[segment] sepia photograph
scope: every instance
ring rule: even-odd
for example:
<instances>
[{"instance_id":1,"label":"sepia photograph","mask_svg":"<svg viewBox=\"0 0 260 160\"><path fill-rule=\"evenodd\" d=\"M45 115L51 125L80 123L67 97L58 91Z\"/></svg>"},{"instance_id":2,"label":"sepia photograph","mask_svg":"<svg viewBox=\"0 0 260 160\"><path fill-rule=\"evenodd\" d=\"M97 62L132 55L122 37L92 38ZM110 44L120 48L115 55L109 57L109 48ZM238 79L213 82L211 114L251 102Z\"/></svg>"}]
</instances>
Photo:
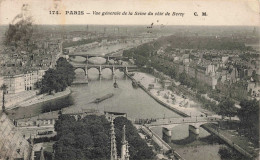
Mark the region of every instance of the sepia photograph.
<instances>
[{"instance_id":1,"label":"sepia photograph","mask_svg":"<svg viewBox=\"0 0 260 160\"><path fill-rule=\"evenodd\" d=\"M260 151L259 144L260 55L260 0L254 0L0 0L0 160L258 160Z\"/></svg>"}]
</instances>

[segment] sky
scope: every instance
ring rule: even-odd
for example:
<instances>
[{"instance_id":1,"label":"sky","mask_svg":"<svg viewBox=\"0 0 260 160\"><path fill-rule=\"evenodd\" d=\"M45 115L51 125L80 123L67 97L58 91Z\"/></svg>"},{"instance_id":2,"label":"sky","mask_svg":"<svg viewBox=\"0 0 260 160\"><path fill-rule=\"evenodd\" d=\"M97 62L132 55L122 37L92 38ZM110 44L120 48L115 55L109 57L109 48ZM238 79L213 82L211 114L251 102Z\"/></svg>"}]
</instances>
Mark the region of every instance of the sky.
<instances>
[{"instance_id":1,"label":"sky","mask_svg":"<svg viewBox=\"0 0 260 160\"><path fill-rule=\"evenodd\" d=\"M259 8L259 0L189 0L61 0L0 0L0 24L6 24L15 23L21 19L26 19L27 17L31 17L34 24L51 24L55 25L78 24L124 25L149 25L153 23L153 25L229 25L227 26L234 25L259 26L260 17ZM155 14L151 15L108 15L106 16L98 15L93 15L93 11L101 12L120 12L122 14L125 10L127 14L130 12L147 12L145 13L151 12ZM65 15L66 11L84 11L84 15ZM185 14L182 16L172 16L173 12ZM55 15L50 14L50 11L59 11L59 15L53 14ZM163 15L155 15L156 12L163 12ZM207 16L202 16L202 12L206 12ZM167 11L170 15L164 15ZM193 15L198 13L198 16Z\"/></svg>"}]
</instances>

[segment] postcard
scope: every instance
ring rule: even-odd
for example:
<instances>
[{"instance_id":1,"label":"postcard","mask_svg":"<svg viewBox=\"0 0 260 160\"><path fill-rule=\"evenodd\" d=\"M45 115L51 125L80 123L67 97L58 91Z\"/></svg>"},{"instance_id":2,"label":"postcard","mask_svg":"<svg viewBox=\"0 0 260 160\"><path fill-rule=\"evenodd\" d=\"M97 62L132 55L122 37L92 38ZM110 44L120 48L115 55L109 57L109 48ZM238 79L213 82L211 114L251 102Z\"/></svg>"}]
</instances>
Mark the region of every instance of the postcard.
<instances>
[{"instance_id":1,"label":"postcard","mask_svg":"<svg viewBox=\"0 0 260 160\"><path fill-rule=\"evenodd\" d=\"M260 5L258 0L0 0L0 140L0 160L85 160L89 159L132 160L198 160L226 160L259 159L260 47Z\"/></svg>"}]
</instances>

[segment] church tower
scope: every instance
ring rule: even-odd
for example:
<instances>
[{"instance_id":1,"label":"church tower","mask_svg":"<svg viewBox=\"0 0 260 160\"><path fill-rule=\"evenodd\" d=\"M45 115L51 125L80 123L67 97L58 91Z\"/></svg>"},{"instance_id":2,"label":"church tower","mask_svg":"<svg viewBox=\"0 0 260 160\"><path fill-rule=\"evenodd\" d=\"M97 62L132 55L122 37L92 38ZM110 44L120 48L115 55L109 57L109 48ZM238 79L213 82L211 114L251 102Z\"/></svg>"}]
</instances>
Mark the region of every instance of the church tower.
<instances>
[{"instance_id":1,"label":"church tower","mask_svg":"<svg viewBox=\"0 0 260 160\"><path fill-rule=\"evenodd\" d=\"M121 151L121 160L129 160L129 152L128 148L129 148L127 140L126 142L125 128L125 124L123 127L122 138L121 144L122 142Z\"/></svg>"},{"instance_id":2,"label":"church tower","mask_svg":"<svg viewBox=\"0 0 260 160\"><path fill-rule=\"evenodd\" d=\"M45 160L44 153L44 151L42 147L41 146L40 159L41 160Z\"/></svg>"},{"instance_id":3,"label":"church tower","mask_svg":"<svg viewBox=\"0 0 260 160\"><path fill-rule=\"evenodd\" d=\"M129 146L127 140L126 142L125 126L125 125L123 126L122 135L122 139L121 144L122 142L121 151L121 155L119 156L117 156L117 152L115 131L114 126L113 120L114 120L112 116L111 118L111 128L110 132L111 138L111 160L129 160L130 155L129 154Z\"/></svg>"},{"instance_id":4,"label":"church tower","mask_svg":"<svg viewBox=\"0 0 260 160\"><path fill-rule=\"evenodd\" d=\"M129 152L129 146L127 141L126 146L126 151L125 160L129 160L130 155Z\"/></svg>"},{"instance_id":5,"label":"church tower","mask_svg":"<svg viewBox=\"0 0 260 160\"><path fill-rule=\"evenodd\" d=\"M111 133L110 131L111 137L111 160L117 160L117 152L115 134L114 126L113 121L113 116L111 119Z\"/></svg>"},{"instance_id":6,"label":"church tower","mask_svg":"<svg viewBox=\"0 0 260 160\"><path fill-rule=\"evenodd\" d=\"M31 153L31 159L29 160L34 160L35 159L34 148L34 140L30 134L30 139Z\"/></svg>"}]
</instances>

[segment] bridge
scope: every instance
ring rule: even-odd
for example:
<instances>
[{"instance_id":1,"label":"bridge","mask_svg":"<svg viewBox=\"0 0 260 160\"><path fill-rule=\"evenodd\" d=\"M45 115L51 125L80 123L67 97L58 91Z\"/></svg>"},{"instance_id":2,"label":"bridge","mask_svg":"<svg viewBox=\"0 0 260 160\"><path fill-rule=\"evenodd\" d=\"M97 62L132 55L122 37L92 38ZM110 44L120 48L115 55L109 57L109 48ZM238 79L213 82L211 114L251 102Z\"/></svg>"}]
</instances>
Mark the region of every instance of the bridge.
<instances>
[{"instance_id":1,"label":"bridge","mask_svg":"<svg viewBox=\"0 0 260 160\"><path fill-rule=\"evenodd\" d=\"M190 125L199 124L201 125L207 123L217 122L221 119L219 118L209 116L207 117L190 117L174 118L159 118L155 119L147 124L146 125L150 127L161 126L166 126L166 127L183 124L192 124Z\"/></svg>"},{"instance_id":2,"label":"bridge","mask_svg":"<svg viewBox=\"0 0 260 160\"><path fill-rule=\"evenodd\" d=\"M111 59L115 60L119 60L123 58L121 55L115 56L117 55L108 55L110 54L103 55L91 54L87 54L84 52L80 53L82 52L77 52L79 53L72 53L68 54L70 60L73 61L73 58L77 56L80 56L86 58L86 62L88 62L88 59L94 57L101 57L106 59L106 61L109 61Z\"/></svg>"},{"instance_id":3,"label":"bridge","mask_svg":"<svg viewBox=\"0 0 260 160\"><path fill-rule=\"evenodd\" d=\"M70 63L73 65L74 69L75 70L79 68L83 70L84 70L85 74L86 77L88 74L88 69L93 68L94 68L98 69L99 73L99 75L102 75L102 70L106 68L107 68L111 69L112 73L113 74L114 74L116 69L123 69L124 72L128 73L128 70L131 69L137 69L137 66L133 65L119 65L113 64L115 65L109 64L80 64Z\"/></svg>"},{"instance_id":4,"label":"bridge","mask_svg":"<svg viewBox=\"0 0 260 160\"><path fill-rule=\"evenodd\" d=\"M197 135L199 135L199 129L201 125L208 123L219 123L217 122L221 119L220 118L212 117L184 117L182 118L164 118L154 119L146 124L145 125L150 128L155 127L161 126L162 128L163 136L166 141L171 140L172 130L172 128L176 127L176 126L184 124L188 124L189 126L189 131L194 134Z\"/></svg>"}]
</instances>

